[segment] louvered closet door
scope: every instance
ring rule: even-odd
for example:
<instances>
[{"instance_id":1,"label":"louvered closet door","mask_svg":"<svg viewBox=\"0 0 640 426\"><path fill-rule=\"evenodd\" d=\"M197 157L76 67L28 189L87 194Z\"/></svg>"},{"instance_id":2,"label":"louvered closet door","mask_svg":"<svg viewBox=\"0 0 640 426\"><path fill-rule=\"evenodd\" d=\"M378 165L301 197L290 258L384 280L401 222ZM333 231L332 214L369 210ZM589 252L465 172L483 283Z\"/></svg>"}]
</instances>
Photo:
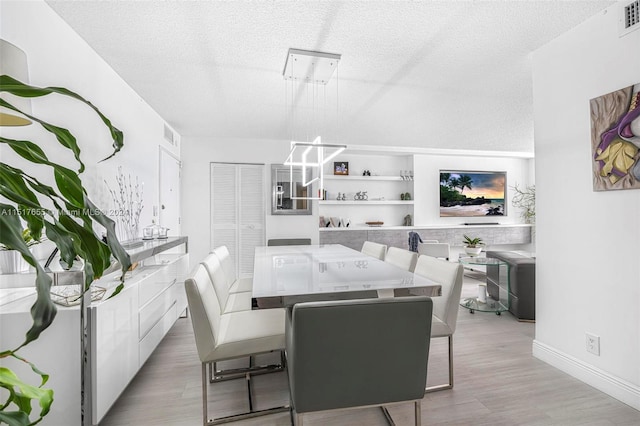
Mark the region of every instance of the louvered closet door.
<instances>
[{"instance_id":1,"label":"louvered closet door","mask_svg":"<svg viewBox=\"0 0 640 426\"><path fill-rule=\"evenodd\" d=\"M251 276L253 272L255 247L264 245L265 233L264 225L265 217L264 186L263 182L264 170L264 166L248 165L239 165L239 189L240 187L238 208L239 218L239 240L241 249L239 252L239 277Z\"/></svg>"},{"instance_id":2,"label":"louvered closet door","mask_svg":"<svg viewBox=\"0 0 640 426\"><path fill-rule=\"evenodd\" d=\"M241 277L250 276L253 272L253 262L255 247L264 245L264 223L265 217L263 187L264 189L264 165L257 165L218 163L211 163L211 215L212 219L210 249L223 245L227 246L236 267L236 274Z\"/></svg>"}]
</instances>

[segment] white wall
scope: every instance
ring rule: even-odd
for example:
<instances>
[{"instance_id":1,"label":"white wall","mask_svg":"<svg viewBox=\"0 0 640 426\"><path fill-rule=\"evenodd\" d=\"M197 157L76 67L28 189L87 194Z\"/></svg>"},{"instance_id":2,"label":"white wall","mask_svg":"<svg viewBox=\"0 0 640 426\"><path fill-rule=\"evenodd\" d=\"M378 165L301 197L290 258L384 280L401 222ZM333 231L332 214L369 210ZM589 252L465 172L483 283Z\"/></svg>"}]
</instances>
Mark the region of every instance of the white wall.
<instances>
[{"instance_id":1,"label":"white wall","mask_svg":"<svg viewBox=\"0 0 640 426\"><path fill-rule=\"evenodd\" d=\"M619 39L617 27L618 3L535 52L533 58L534 102L537 199L537 288L536 337L534 343L534 355L640 410L640 263L638 259L638 241L640 237L640 192L636 190L597 192L592 191L592 156L590 140L590 99L640 82L640 30ZM585 331L600 336L601 356L595 356L585 350Z\"/></svg>"},{"instance_id":2,"label":"white wall","mask_svg":"<svg viewBox=\"0 0 640 426\"><path fill-rule=\"evenodd\" d=\"M265 164L265 206L267 211L266 222L266 238L311 238L313 243L318 243L318 202L313 202L313 215L290 216L270 215L271 203L270 195L271 175L271 164L281 164L286 158L289 152L289 141L222 139L215 139L191 137L183 137L182 142L182 158L183 162L182 179L182 213L183 217L182 228L183 234L189 236L189 249L192 264L197 263L209 253L213 247L209 247L211 230L210 225L210 163L215 162L244 163Z\"/></svg>"},{"instance_id":3,"label":"white wall","mask_svg":"<svg viewBox=\"0 0 640 426\"><path fill-rule=\"evenodd\" d=\"M27 54L31 84L37 86L61 86L76 92L96 105L124 134L125 145L121 152L113 158L103 163L97 163L110 154L112 142L106 129L95 113L91 109L77 101L58 95L51 95L31 101L34 115L52 123L67 128L77 137L87 169L82 178L91 198L100 208L109 209L114 207L104 181L108 181L110 188L117 188L115 181L118 166L122 166L125 174L144 183L143 207L140 223L141 227L151 223L154 204L158 205L158 178L159 146L163 146L175 155L179 156L178 148L165 141L163 135L163 119L133 91L107 63L45 3L41 1L19 2L0 2L1 15L0 37L16 45ZM45 150L51 159L76 168L68 151L59 146L52 136L40 129L37 124L19 128L4 127L0 129L3 135L10 138L30 138ZM47 167L39 168L29 165L29 171L51 183L52 175ZM14 164L21 161L6 146L0 146L0 153L4 161Z\"/></svg>"}]
</instances>

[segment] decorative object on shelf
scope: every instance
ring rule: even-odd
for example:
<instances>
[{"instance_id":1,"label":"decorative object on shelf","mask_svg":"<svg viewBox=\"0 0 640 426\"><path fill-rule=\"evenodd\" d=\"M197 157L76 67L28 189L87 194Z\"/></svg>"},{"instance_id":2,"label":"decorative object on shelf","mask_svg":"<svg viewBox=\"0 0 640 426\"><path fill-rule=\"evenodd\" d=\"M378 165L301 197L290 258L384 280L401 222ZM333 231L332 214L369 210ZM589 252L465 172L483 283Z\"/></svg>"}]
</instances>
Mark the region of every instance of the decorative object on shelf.
<instances>
[{"instance_id":1,"label":"decorative object on shelf","mask_svg":"<svg viewBox=\"0 0 640 426\"><path fill-rule=\"evenodd\" d=\"M119 237L122 241L123 248L132 248L141 246L139 235L139 225L140 215L143 208L143 197L144 183L140 183L137 176L133 181L131 175L125 176L120 165L115 179L118 186L118 191L111 189L106 181L105 182L116 208L117 212L116 222L118 225Z\"/></svg>"},{"instance_id":2,"label":"decorative object on shelf","mask_svg":"<svg viewBox=\"0 0 640 426\"><path fill-rule=\"evenodd\" d=\"M368 201L368 198L367 191L358 191L354 196L354 200L357 201Z\"/></svg>"},{"instance_id":3,"label":"decorative object on shelf","mask_svg":"<svg viewBox=\"0 0 640 426\"><path fill-rule=\"evenodd\" d=\"M152 226L148 226L144 228L143 229L143 235L142 239L145 240L153 240L154 238L154 227Z\"/></svg>"},{"instance_id":4,"label":"decorative object on shelf","mask_svg":"<svg viewBox=\"0 0 640 426\"><path fill-rule=\"evenodd\" d=\"M334 162L334 175L349 175L349 163L347 162Z\"/></svg>"},{"instance_id":5,"label":"decorative object on shelf","mask_svg":"<svg viewBox=\"0 0 640 426\"><path fill-rule=\"evenodd\" d=\"M340 201L342 199L342 195L339 191L338 194L336 198L336 200Z\"/></svg>"},{"instance_id":6,"label":"decorative object on shelf","mask_svg":"<svg viewBox=\"0 0 640 426\"><path fill-rule=\"evenodd\" d=\"M409 192L405 192L404 195L404 200L406 201L410 201L412 198L410 193Z\"/></svg>"},{"instance_id":7,"label":"decorative object on shelf","mask_svg":"<svg viewBox=\"0 0 640 426\"><path fill-rule=\"evenodd\" d=\"M412 214L408 214L404 217L403 222L403 226L413 226Z\"/></svg>"},{"instance_id":8,"label":"decorative object on shelf","mask_svg":"<svg viewBox=\"0 0 640 426\"><path fill-rule=\"evenodd\" d=\"M400 176L403 180L407 180L409 181L413 180L413 171L407 170L400 170Z\"/></svg>"},{"instance_id":9,"label":"decorative object on shelf","mask_svg":"<svg viewBox=\"0 0 640 426\"><path fill-rule=\"evenodd\" d=\"M384 223L383 221L367 221L369 222L365 222L368 226L375 227L379 227L385 224Z\"/></svg>"},{"instance_id":10,"label":"decorative object on shelf","mask_svg":"<svg viewBox=\"0 0 640 426\"><path fill-rule=\"evenodd\" d=\"M364 170L362 176L371 176L371 172L368 170Z\"/></svg>"},{"instance_id":11,"label":"decorative object on shelf","mask_svg":"<svg viewBox=\"0 0 640 426\"><path fill-rule=\"evenodd\" d=\"M484 246L482 243L482 239L478 237L472 238L466 235L463 235L464 240L462 241L465 246L465 252L470 256L476 256L480 254Z\"/></svg>"},{"instance_id":12,"label":"decorative object on shelf","mask_svg":"<svg viewBox=\"0 0 640 426\"><path fill-rule=\"evenodd\" d=\"M52 301L57 304L66 307L79 305L81 302L82 294L80 285L65 285L61 286L56 286L52 287L50 292L51 294ZM91 300L92 302L101 300L106 292L106 289L98 286L91 286Z\"/></svg>"},{"instance_id":13,"label":"decorative object on shelf","mask_svg":"<svg viewBox=\"0 0 640 426\"><path fill-rule=\"evenodd\" d=\"M289 166L293 185L293 167L298 166L302 168L301 179L301 186L306 187L318 181L317 191L307 191L303 194L292 195L291 200L321 200L324 187L324 165L346 149L346 145L336 143L332 144L322 143L322 137L318 136L311 142L304 142L296 141L297 135L302 135L306 138L310 133L309 129L297 128L295 109L299 106L304 112L305 120L301 120L301 124L313 123L313 132L326 133L328 129L318 129L318 123L338 123L338 96L337 69L341 56L340 54L302 50L289 48L283 74L285 83L286 95L286 102L290 103L291 117L291 150L284 164ZM335 121L328 118L329 103L327 99L326 90L319 90L314 86L322 84L325 88L328 84L336 71ZM322 120L311 117L307 119L306 115L319 115ZM308 100L306 105L296 105L304 99ZM348 175L348 162L346 168ZM314 88L309 89L312 84ZM306 113L311 110L311 114Z\"/></svg>"},{"instance_id":14,"label":"decorative object on shelf","mask_svg":"<svg viewBox=\"0 0 640 426\"><path fill-rule=\"evenodd\" d=\"M640 163L637 156L640 145L640 83L635 84L590 100L592 162L593 176L593 191L599 191L640 188Z\"/></svg>"},{"instance_id":15,"label":"decorative object on shelf","mask_svg":"<svg viewBox=\"0 0 640 426\"><path fill-rule=\"evenodd\" d=\"M406 194L402 193L400 195L400 200L403 201L405 200L405 195Z\"/></svg>"},{"instance_id":16,"label":"decorative object on shelf","mask_svg":"<svg viewBox=\"0 0 640 426\"><path fill-rule=\"evenodd\" d=\"M521 208L521 217L526 224L535 224L535 185L527 185L521 190L517 184L512 187L515 193L512 200L512 205L517 208Z\"/></svg>"},{"instance_id":17,"label":"decorative object on shelf","mask_svg":"<svg viewBox=\"0 0 640 426\"><path fill-rule=\"evenodd\" d=\"M344 201L346 201L346 193L343 193L342 196L341 200Z\"/></svg>"}]
</instances>

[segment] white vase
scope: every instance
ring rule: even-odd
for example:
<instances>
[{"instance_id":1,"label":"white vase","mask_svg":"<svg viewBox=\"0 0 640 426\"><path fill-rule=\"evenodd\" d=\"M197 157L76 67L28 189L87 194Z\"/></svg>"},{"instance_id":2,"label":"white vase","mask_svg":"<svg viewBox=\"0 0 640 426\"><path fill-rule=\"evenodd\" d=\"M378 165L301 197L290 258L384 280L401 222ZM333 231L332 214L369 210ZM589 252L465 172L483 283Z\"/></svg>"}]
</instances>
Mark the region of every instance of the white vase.
<instances>
[{"instance_id":1,"label":"white vase","mask_svg":"<svg viewBox=\"0 0 640 426\"><path fill-rule=\"evenodd\" d=\"M472 256L477 256L481 253L482 249L482 247L470 247L466 246L464 249L467 255Z\"/></svg>"},{"instance_id":2,"label":"white vase","mask_svg":"<svg viewBox=\"0 0 640 426\"><path fill-rule=\"evenodd\" d=\"M0 253L0 270L2 274L8 274L24 272L28 270L29 265L22 257L19 251L15 250L2 250Z\"/></svg>"}]
</instances>

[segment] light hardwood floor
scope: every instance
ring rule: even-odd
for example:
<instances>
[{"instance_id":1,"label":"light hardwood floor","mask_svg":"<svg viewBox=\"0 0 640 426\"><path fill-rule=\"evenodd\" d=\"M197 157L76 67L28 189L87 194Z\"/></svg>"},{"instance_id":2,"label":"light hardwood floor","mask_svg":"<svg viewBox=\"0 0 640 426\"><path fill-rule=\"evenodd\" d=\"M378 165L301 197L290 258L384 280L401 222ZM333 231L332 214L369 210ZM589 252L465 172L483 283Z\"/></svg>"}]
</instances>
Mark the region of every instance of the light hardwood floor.
<instances>
[{"instance_id":1,"label":"light hardwood floor","mask_svg":"<svg viewBox=\"0 0 640 426\"><path fill-rule=\"evenodd\" d=\"M535 324L518 322L511 314L470 313L461 307L454 342L455 389L427 394L422 401L422 425L563 425L640 425L640 412L532 357L531 350ZM149 425L192 426L201 425L200 366L189 319L179 319L172 329L112 408L99 426ZM246 385L242 379L210 385L209 415L224 416L247 410ZM369 408L309 414L305 416L305 425L386 425L385 419L379 409ZM289 403L285 372L255 377L254 393L258 409ZM428 384L437 384L446 382L446 339L435 339L432 343L429 362ZM274 425L289 425L289 415L282 413L230 424L241 426ZM390 411L397 425L413 425L413 404L390 406ZM466 275L463 295L475 296L478 282Z\"/></svg>"}]
</instances>

